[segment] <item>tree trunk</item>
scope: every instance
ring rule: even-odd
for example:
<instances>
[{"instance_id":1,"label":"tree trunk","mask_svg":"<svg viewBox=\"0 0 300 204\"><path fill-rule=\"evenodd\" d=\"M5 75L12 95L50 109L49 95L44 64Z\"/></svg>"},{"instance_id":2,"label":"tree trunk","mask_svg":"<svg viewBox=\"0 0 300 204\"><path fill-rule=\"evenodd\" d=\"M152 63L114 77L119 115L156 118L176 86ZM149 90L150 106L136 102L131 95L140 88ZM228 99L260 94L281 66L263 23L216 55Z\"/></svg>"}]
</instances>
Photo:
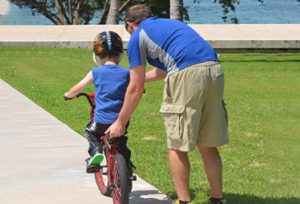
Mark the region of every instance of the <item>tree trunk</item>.
<instances>
[{"instance_id":1,"label":"tree trunk","mask_svg":"<svg viewBox=\"0 0 300 204\"><path fill-rule=\"evenodd\" d=\"M76 7L75 5L74 18L74 24L79 25L81 23L80 20L79 9L80 11L81 3L82 3L81 0L77 0Z\"/></svg>"},{"instance_id":2,"label":"tree trunk","mask_svg":"<svg viewBox=\"0 0 300 204\"><path fill-rule=\"evenodd\" d=\"M54 18L56 17L52 15L48 12L44 11L40 11L40 13L50 20L53 24L57 25L61 25L61 23L56 19L58 18Z\"/></svg>"},{"instance_id":3,"label":"tree trunk","mask_svg":"<svg viewBox=\"0 0 300 204\"><path fill-rule=\"evenodd\" d=\"M110 7L109 1L107 1L104 6L102 15L98 23L99 24L105 24L106 22L109 11L109 7Z\"/></svg>"},{"instance_id":4,"label":"tree trunk","mask_svg":"<svg viewBox=\"0 0 300 204\"><path fill-rule=\"evenodd\" d=\"M107 19L106 24L118 24L119 22L119 0L111 0L110 3L110 7Z\"/></svg>"},{"instance_id":5,"label":"tree trunk","mask_svg":"<svg viewBox=\"0 0 300 204\"><path fill-rule=\"evenodd\" d=\"M38 13L40 13L50 20L51 21L56 25L61 25L62 23L61 21L60 23L60 19L55 13L51 13L51 11L48 11L46 7L43 5L39 7L35 7L35 4L34 7L31 7L37 9Z\"/></svg>"},{"instance_id":6,"label":"tree trunk","mask_svg":"<svg viewBox=\"0 0 300 204\"><path fill-rule=\"evenodd\" d=\"M62 24L66 24L66 21L63 8L61 4L61 1L59 0L55 0L55 6L57 11L59 15L60 23Z\"/></svg>"},{"instance_id":7,"label":"tree trunk","mask_svg":"<svg viewBox=\"0 0 300 204\"><path fill-rule=\"evenodd\" d=\"M175 19L178 20L183 21L183 0L170 0L170 17L171 19Z\"/></svg>"},{"instance_id":8,"label":"tree trunk","mask_svg":"<svg viewBox=\"0 0 300 204\"><path fill-rule=\"evenodd\" d=\"M68 13L70 24L73 24L73 9L72 6L73 8L72 0L68 0Z\"/></svg>"},{"instance_id":9,"label":"tree trunk","mask_svg":"<svg viewBox=\"0 0 300 204\"><path fill-rule=\"evenodd\" d=\"M133 0L127 0L119 9L119 13L123 12L127 7Z\"/></svg>"}]
</instances>

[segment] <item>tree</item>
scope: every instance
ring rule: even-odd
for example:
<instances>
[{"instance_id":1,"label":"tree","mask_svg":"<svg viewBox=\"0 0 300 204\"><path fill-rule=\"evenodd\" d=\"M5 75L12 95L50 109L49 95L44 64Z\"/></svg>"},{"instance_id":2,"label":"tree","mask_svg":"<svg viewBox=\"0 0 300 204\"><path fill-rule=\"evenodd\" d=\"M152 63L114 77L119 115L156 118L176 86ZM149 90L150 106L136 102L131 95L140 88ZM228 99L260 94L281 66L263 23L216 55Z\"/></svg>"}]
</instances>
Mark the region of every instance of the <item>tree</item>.
<instances>
[{"instance_id":1,"label":"tree","mask_svg":"<svg viewBox=\"0 0 300 204\"><path fill-rule=\"evenodd\" d=\"M118 19L119 13L123 11L126 7L133 0L120 0L82 0L9 0L14 4L22 8L26 7L31 9L33 15L40 14L47 18L56 25L61 25L84 24L88 24L94 16L97 11L102 13L99 19L99 24L105 24L106 22L114 24L118 23ZM123 3L119 10L119 2Z\"/></svg>"},{"instance_id":2,"label":"tree","mask_svg":"<svg viewBox=\"0 0 300 204\"><path fill-rule=\"evenodd\" d=\"M232 17L231 17L230 21L233 23L238 24L238 19L236 15L235 14L236 9L235 6L239 4L240 0L214 0L214 3L219 3L221 6L223 10L223 14L222 18L224 22L227 22L228 14L231 12L233 12L234 16ZM200 3L200 0L194 0L194 3ZM259 2L263 3L263 0L256 0Z\"/></svg>"},{"instance_id":3,"label":"tree","mask_svg":"<svg viewBox=\"0 0 300 204\"><path fill-rule=\"evenodd\" d=\"M222 7L223 9L223 14L222 18L225 23L227 20L227 15L230 11L231 10L234 14L234 16L230 19L232 23L238 24L238 19L236 15L235 14L235 5L238 4L239 4L239 0L214 0L214 3L218 2ZM264 0L257 0L261 2Z\"/></svg>"},{"instance_id":4,"label":"tree","mask_svg":"<svg viewBox=\"0 0 300 204\"><path fill-rule=\"evenodd\" d=\"M109 24L118 24L119 22L119 0L111 0L110 2L110 6L107 19L106 23Z\"/></svg>"},{"instance_id":5,"label":"tree","mask_svg":"<svg viewBox=\"0 0 300 204\"><path fill-rule=\"evenodd\" d=\"M183 0L170 0L170 18L173 19L179 20L182 21L183 19Z\"/></svg>"},{"instance_id":6,"label":"tree","mask_svg":"<svg viewBox=\"0 0 300 204\"><path fill-rule=\"evenodd\" d=\"M111 0L109 4L109 1L107 1L106 7L107 11L105 10L103 11L102 18L100 19L104 19L102 21L100 20L99 24L104 24L106 18L107 18L106 23L107 24L117 24L119 23L120 15L127 7L131 2L132 4L133 0L125 0L127 1L121 0L122 1L116 0ZM121 2L122 6L120 8L120 4Z\"/></svg>"},{"instance_id":7,"label":"tree","mask_svg":"<svg viewBox=\"0 0 300 204\"><path fill-rule=\"evenodd\" d=\"M31 9L33 15L38 14L43 15L56 25L73 24L88 24L94 16L96 12L101 13L98 24L118 24L119 20L123 15L123 11L130 5L133 3L145 3L149 5L154 15L166 18L172 18L184 21L188 21L189 17L187 9L183 4L183 0L108 0L10 0L11 2L20 7L27 7ZM239 0L213 0L213 2L222 5L223 13L222 19L226 22L228 21L228 14L232 11L234 15L229 19L233 23L238 23L238 19L235 13L236 5L239 5ZM194 3L199 3L203 0L193 0ZM262 3L263 3L263 0L255 0ZM300 0L296 1L300 2Z\"/></svg>"},{"instance_id":8,"label":"tree","mask_svg":"<svg viewBox=\"0 0 300 204\"><path fill-rule=\"evenodd\" d=\"M154 15L159 17L166 18L172 18L180 20L184 20L188 21L189 19L189 17L188 12L186 8L183 4L183 0L137 0L133 2L144 3L145 3L150 6L151 9ZM175 15L179 17L175 17L172 15ZM170 14L173 13L175 14Z\"/></svg>"},{"instance_id":9,"label":"tree","mask_svg":"<svg viewBox=\"0 0 300 204\"><path fill-rule=\"evenodd\" d=\"M71 24L88 24L93 17L97 9L101 9L103 6L103 1L91 0L9 0L14 4L22 8L27 7L31 9L33 15L40 14L47 18L56 25Z\"/></svg>"},{"instance_id":10,"label":"tree","mask_svg":"<svg viewBox=\"0 0 300 204\"><path fill-rule=\"evenodd\" d=\"M56 25L89 24L90 21L94 16L96 12L102 13L99 18L98 24L117 24L119 21L119 19L125 9L134 2L135 3L145 3L149 5L156 16L170 18L170 2L163 0L9 0L14 4L22 8L25 7L31 9L33 15L40 14L44 16L49 19L52 23ZM189 20L188 17L187 11L183 6L182 11L184 20Z\"/></svg>"}]
</instances>

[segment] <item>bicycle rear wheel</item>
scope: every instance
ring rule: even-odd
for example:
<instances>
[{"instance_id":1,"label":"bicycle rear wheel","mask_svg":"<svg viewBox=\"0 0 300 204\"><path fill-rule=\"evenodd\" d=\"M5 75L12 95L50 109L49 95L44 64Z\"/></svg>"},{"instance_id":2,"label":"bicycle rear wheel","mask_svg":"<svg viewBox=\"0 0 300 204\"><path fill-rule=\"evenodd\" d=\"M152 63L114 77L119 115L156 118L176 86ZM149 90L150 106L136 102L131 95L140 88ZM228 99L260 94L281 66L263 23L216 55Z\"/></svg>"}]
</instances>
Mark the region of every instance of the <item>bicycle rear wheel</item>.
<instances>
[{"instance_id":1,"label":"bicycle rear wheel","mask_svg":"<svg viewBox=\"0 0 300 204\"><path fill-rule=\"evenodd\" d=\"M103 151L104 155L105 155L103 160L100 165L101 167L100 171L96 173L95 174L95 180L98 187L98 188L103 195L111 197L111 194L112 192L109 186L108 185L108 164L107 155L105 151L105 150Z\"/></svg>"},{"instance_id":2,"label":"bicycle rear wheel","mask_svg":"<svg viewBox=\"0 0 300 204\"><path fill-rule=\"evenodd\" d=\"M114 204L128 204L129 202L130 185L129 174L125 159L124 158L121 154L116 154L113 159L112 166L112 179L113 187L112 191L113 201Z\"/></svg>"}]
</instances>

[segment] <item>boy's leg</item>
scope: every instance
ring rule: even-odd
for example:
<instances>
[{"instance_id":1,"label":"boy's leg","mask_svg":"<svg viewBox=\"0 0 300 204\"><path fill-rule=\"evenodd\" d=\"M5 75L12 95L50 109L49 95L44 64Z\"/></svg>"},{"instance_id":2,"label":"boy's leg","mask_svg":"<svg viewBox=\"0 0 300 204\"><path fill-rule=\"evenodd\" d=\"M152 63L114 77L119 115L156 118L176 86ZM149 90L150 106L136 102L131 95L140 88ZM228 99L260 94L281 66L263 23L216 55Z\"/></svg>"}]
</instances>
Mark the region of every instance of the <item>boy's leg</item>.
<instances>
[{"instance_id":1,"label":"boy's leg","mask_svg":"<svg viewBox=\"0 0 300 204\"><path fill-rule=\"evenodd\" d=\"M170 149L169 150L169 163L170 169L173 179L173 180L179 200L184 201L189 201L191 200L189 188L189 184L190 166L188 158L187 152L183 152L178 150Z\"/></svg>"},{"instance_id":2,"label":"boy's leg","mask_svg":"<svg viewBox=\"0 0 300 204\"><path fill-rule=\"evenodd\" d=\"M102 151L102 146L100 142L100 139L96 137L99 137L100 137L100 135L98 136L97 133L97 125L93 120L85 129L86 137L89 143L89 148L88 152L92 158L96 153L101 153Z\"/></svg>"},{"instance_id":3,"label":"boy's leg","mask_svg":"<svg viewBox=\"0 0 300 204\"><path fill-rule=\"evenodd\" d=\"M97 141L95 135L88 131L86 131L86 138L88 139L89 143L89 149L88 151L91 157L86 160L87 164L87 169L86 169L88 173L93 173L97 172L99 168L96 167L100 166L100 164L103 159L101 144Z\"/></svg>"},{"instance_id":4,"label":"boy's leg","mask_svg":"<svg viewBox=\"0 0 300 204\"><path fill-rule=\"evenodd\" d=\"M103 158L102 149L102 145L100 141L100 136L104 135L104 133L109 126L110 125L105 125L97 124L96 122L92 121L93 122L89 123L85 130L87 140L89 141L89 149L88 151L91 157L87 160L87 172L90 173L94 173L98 171L100 166L100 164L104 157Z\"/></svg>"}]
</instances>

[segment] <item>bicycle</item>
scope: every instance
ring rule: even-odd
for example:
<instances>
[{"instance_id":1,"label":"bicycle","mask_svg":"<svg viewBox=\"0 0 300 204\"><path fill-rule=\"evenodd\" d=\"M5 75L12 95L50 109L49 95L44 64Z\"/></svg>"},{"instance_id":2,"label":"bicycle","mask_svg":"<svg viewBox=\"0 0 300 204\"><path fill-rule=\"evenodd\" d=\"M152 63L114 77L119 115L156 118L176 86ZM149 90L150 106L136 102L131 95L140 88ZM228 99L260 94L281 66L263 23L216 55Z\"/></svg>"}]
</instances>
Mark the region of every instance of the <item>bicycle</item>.
<instances>
[{"instance_id":1,"label":"bicycle","mask_svg":"<svg viewBox=\"0 0 300 204\"><path fill-rule=\"evenodd\" d=\"M95 180L98 187L102 195L112 197L114 204L129 204L129 195L132 189L132 181L136 181L136 177L133 173L133 166L131 162L126 160L119 150L118 145L118 138L110 138L108 134L100 137L100 141L104 145L102 146L104 158L100 164L99 168L95 174ZM85 93L79 93L76 97L78 98L84 96L91 106L90 115L91 120L94 114L95 105L94 98L95 97L94 93L87 94Z\"/></svg>"}]
</instances>

